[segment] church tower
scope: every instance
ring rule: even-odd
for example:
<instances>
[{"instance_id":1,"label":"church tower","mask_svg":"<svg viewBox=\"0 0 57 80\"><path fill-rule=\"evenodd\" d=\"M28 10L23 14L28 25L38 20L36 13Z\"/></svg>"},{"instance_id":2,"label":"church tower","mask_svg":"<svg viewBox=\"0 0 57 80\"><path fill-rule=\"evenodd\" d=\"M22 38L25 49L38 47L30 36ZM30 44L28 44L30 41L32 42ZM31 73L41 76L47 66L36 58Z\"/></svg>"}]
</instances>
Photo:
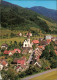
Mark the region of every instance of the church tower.
<instances>
[{"instance_id":1,"label":"church tower","mask_svg":"<svg viewBox=\"0 0 57 80\"><path fill-rule=\"evenodd\" d=\"M30 33L28 32L27 36L27 40L24 41L23 46L24 47L32 47L32 46L30 42Z\"/></svg>"}]
</instances>

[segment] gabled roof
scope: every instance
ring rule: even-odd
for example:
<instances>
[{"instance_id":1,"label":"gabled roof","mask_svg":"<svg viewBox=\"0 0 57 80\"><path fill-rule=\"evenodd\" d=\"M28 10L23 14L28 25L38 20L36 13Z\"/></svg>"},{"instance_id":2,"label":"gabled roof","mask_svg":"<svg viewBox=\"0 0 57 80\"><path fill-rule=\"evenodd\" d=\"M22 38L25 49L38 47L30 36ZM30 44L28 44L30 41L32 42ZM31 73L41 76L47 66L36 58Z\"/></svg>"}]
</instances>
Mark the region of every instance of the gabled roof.
<instances>
[{"instance_id":1,"label":"gabled roof","mask_svg":"<svg viewBox=\"0 0 57 80\"><path fill-rule=\"evenodd\" d=\"M26 60L17 60L17 63L23 65L24 65L25 61Z\"/></svg>"},{"instance_id":2,"label":"gabled roof","mask_svg":"<svg viewBox=\"0 0 57 80\"><path fill-rule=\"evenodd\" d=\"M4 53L5 54L9 54L9 51L5 50Z\"/></svg>"},{"instance_id":3,"label":"gabled roof","mask_svg":"<svg viewBox=\"0 0 57 80\"><path fill-rule=\"evenodd\" d=\"M38 46L39 48L43 48L43 46Z\"/></svg>"},{"instance_id":4,"label":"gabled roof","mask_svg":"<svg viewBox=\"0 0 57 80\"><path fill-rule=\"evenodd\" d=\"M51 41L51 39L47 39L47 43L50 43Z\"/></svg>"},{"instance_id":5,"label":"gabled roof","mask_svg":"<svg viewBox=\"0 0 57 80\"><path fill-rule=\"evenodd\" d=\"M0 61L0 62L4 67L7 63L7 61L3 59L1 60Z\"/></svg>"},{"instance_id":6,"label":"gabled roof","mask_svg":"<svg viewBox=\"0 0 57 80\"><path fill-rule=\"evenodd\" d=\"M40 42L37 40L33 40L32 43L37 44Z\"/></svg>"},{"instance_id":7,"label":"gabled roof","mask_svg":"<svg viewBox=\"0 0 57 80\"><path fill-rule=\"evenodd\" d=\"M8 44L6 43L4 43L0 46L4 46L8 47Z\"/></svg>"},{"instance_id":8,"label":"gabled roof","mask_svg":"<svg viewBox=\"0 0 57 80\"><path fill-rule=\"evenodd\" d=\"M14 49L15 52L21 53L21 50L19 49Z\"/></svg>"},{"instance_id":9,"label":"gabled roof","mask_svg":"<svg viewBox=\"0 0 57 80\"><path fill-rule=\"evenodd\" d=\"M3 60L2 62L2 66L3 64L4 66L8 63L7 62Z\"/></svg>"}]
</instances>

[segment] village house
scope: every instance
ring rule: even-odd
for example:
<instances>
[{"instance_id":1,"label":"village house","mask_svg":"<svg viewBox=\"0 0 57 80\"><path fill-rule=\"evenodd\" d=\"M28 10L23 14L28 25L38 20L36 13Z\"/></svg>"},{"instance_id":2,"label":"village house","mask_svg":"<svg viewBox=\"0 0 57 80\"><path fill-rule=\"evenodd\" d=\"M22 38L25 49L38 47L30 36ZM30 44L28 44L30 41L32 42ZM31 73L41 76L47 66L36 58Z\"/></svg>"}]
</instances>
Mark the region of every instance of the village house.
<instances>
[{"instance_id":1,"label":"village house","mask_svg":"<svg viewBox=\"0 0 57 80\"><path fill-rule=\"evenodd\" d=\"M51 40L54 41L56 40L56 37L52 37Z\"/></svg>"},{"instance_id":2,"label":"village house","mask_svg":"<svg viewBox=\"0 0 57 80\"><path fill-rule=\"evenodd\" d=\"M39 41L42 41L43 39L44 38L39 38Z\"/></svg>"},{"instance_id":3,"label":"village house","mask_svg":"<svg viewBox=\"0 0 57 80\"><path fill-rule=\"evenodd\" d=\"M26 59L27 58L23 57L19 59L17 58L14 59L13 63L16 64L15 68L17 72L22 71L26 68Z\"/></svg>"},{"instance_id":4,"label":"village house","mask_svg":"<svg viewBox=\"0 0 57 80\"><path fill-rule=\"evenodd\" d=\"M42 51L46 48L43 46L38 46L38 48Z\"/></svg>"},{"instance_id":5,"label":"village house","mask_svg":"<svg viewBox=\"0 0 57 80\"><path fill-rule=\"evenodd\" d=\"M36 48L34 52L35 58L35 60L39 61L40 55L41 57L42 51L38 48Z\"/></svg>"},{"instance_id":6,"label":"village house","mask_svg":"<svg viewBox=\"0 0 57 80\"><path fill-rule=\"evenodd\" d=\"M46 35L45 37L46 41L47 39L51 39L53 37L50 35Z\"/></svg>"},{"instance_id":7,"label":"village house","mask_svg":"<svg viewBox=\"0 0 57 80\"><path fill-rule=\"evenodd\" d=\"M33 33L27 33L26 36L30 36L31 38L32 34Z\"/></svg>"},{"instance_id":8,"label":"village house","mask_svg":"<svg viewBox=\"0 0 57 80\"><path fill-rule=\"evenodd\" d=\"M32 42L32 46L34 44L39 44L39 41L37 40L33 40Z\"/></svg>"},{"instance_id":9,"label":"village house","mask_svg":"<svg viewBox=\"0 0 57 80\"><path fill-rule=\"evenodd\" d=\"M1 71L4 67L8 67L8 63L5 59L1 59L0 62L0 69Z\"/></svg>"},{"instance_id":10,"label":"village house","mask_svg":"<svg viewBox=\"0 0 57 80\"><path fill-rule=\"evenodd\" d=\"M8 44L4 43L1 45L1 49L7 49L8 48Z\"/></svg>"},{"instance_id":11,"label":"village house","mask_svg":"<svg viewBox=\"0 0 57 80\"><path fill-rule=\"evenodd\" d=\"M21 37L22 35L22 33L19 33L16 35Z\"/></svg>"},{"instance_id":12,"label":"village house","mask_svg":"<svg viewBox=\"0 0 57 80\"><path fill-rule=\"evenodd\" d=\"M48 44L50 44L51 40L52 39L47 39L46 42Z\"/></svg>"},{"instance_id":13,"label":"village house","mask_svg":"<svg viewBox=\"0 0 57 80\"><path fill-rule=\"evenodd\" d=\"M15 49L11 51L9 50L10 51L6 50L5 49L4 54L7 55L11 56L15 53L21 53L21 50L19 49Z\"/></svg>"}]
</instances>

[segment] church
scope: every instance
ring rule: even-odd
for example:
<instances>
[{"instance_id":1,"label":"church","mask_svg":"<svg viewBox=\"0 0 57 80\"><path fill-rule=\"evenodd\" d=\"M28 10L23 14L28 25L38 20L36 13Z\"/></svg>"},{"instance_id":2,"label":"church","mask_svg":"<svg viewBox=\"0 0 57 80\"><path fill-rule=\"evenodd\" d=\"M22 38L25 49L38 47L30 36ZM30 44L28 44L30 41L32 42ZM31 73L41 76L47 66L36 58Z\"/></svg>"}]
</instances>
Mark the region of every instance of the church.
<instances>
[{"instance_id":1,"label":"church","mask_svg":"<svg viewBox=\"0 0 57 80\"><path fill-rule=\"evenodd\" d=\"M28 47L26 48L31 47L32 47L32 44L30 42L30 37L29 32L27 37L29 38L23 42L23 48Z\"/></svg>"}]
</instances>

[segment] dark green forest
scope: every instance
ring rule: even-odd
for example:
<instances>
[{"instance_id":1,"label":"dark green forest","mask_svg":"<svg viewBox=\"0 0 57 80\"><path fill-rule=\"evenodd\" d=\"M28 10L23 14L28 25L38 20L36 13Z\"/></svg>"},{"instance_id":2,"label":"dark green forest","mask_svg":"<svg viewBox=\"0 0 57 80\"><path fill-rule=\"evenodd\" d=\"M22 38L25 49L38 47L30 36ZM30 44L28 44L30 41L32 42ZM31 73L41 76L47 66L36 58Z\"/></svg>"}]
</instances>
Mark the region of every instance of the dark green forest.
<instances>
[{"instance_id":1,"label":"dark green forest","mask_svg":"<svg viewBox=\"0 0 57 80\"><path fill-rule=\"evenodd\" d=\"M17 29L18 30L29 30L30 32L30 28L33 27L34 27L41 30L43 32L50 33L48 32L53 33L49 28L49 27L46 22L42 20L39 18L37 17L43 17L43 16L31 10L29 10L25 8L23 8L19 6L13 4L3 1L2 0L1 7L1 24L3 28L5 28L13 30ZM57 31L53 31L56 33L57 33ZM47 20L48 20L48 19L47 18Z\"/></svg>"}]
</instances>

